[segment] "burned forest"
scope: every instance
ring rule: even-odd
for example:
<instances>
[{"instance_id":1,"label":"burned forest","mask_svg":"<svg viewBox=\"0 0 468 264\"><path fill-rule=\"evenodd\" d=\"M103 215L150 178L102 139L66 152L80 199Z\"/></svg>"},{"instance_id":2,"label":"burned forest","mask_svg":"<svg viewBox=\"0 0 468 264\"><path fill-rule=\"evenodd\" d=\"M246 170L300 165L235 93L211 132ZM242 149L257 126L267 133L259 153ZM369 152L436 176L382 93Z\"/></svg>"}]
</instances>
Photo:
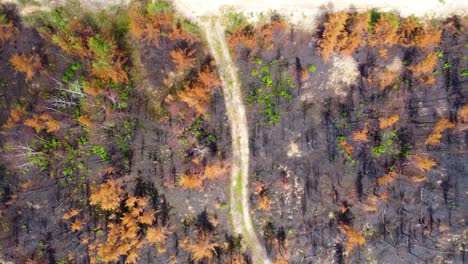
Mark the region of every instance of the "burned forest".
<instances>
[{"instance_id":1,"label":"burned forest","mask_svg":"<svg viewBox=\"0 0 468 264\"><path fill-rule=\"evenodd\" d=\"M274 264L301 263L467 263L468 107L468 20L466 16L418 17L375 9L334 11L323 8L311 24L296 24L283 14L272 10L258 14L227 9L217 14L195 18L180 10L182 1L140 0L104 8L91 8L78 1L68 1L42 9L42 0L0 4L0 263L15 264L167 263Z\"/></svg>"}]
</instances>

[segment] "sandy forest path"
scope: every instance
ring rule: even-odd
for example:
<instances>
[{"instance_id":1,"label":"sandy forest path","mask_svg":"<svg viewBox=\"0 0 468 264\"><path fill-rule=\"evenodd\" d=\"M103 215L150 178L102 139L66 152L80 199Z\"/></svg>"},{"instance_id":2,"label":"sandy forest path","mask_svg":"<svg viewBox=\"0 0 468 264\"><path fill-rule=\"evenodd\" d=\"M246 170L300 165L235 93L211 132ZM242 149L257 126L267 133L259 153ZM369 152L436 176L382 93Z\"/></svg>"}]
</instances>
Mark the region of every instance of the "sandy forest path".
<instances>
[{"instance_id":1,"label":"sandy forest path","mask_svg":"<svg viewBox=\"0 0 468 264\"><path fill-rule=\"evenodd\" d=\"M230 53L225 38L225 30L218 17L212 17L206 21L199 23L205 32L206 39L211 52L216 61L222 82L223 91L227 112L228 118L230 122L232 139L232 165L230 183L230 210L234 232L240 234L252 253L254 263L271 263L267 256L265 249L259 241L255 232L250 215L248 192L249 158L249 140L245 106L243 103L241 89L237 74L238 71L231 58Z\"/></svg>"}]
</instances>

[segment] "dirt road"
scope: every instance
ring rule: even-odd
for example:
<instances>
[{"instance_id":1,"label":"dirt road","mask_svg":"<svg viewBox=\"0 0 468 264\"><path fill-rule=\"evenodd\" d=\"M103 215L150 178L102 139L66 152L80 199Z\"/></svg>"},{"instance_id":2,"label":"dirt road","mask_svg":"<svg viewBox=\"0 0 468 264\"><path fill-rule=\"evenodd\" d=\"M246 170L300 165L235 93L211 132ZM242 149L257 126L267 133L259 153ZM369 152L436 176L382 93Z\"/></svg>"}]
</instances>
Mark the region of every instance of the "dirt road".
<instances>
[{"instance_id":1,"label":"dirt road","mask_svg":"<svg viewBox=\"0 0 468 264\"><path fill-rule=\"evenodd\" d=\"M243 240L247 245L251 252L255 263L271 263L262 244L259 242L253 226L250 214L248 195L249 145L248 131L245 107L242 100L242 95L237 73L238 71L231 58L225 39L224 28L217 17L212 17L206 21L200 23L205 32L207 41L209 45L211 53L214 57L217 63L223 85L223 90L227 113L230 122L232 139L232 151L233 151L231 176L230 183L230 210L234 231L242 236Z\"/></svg>"}]
</instances>

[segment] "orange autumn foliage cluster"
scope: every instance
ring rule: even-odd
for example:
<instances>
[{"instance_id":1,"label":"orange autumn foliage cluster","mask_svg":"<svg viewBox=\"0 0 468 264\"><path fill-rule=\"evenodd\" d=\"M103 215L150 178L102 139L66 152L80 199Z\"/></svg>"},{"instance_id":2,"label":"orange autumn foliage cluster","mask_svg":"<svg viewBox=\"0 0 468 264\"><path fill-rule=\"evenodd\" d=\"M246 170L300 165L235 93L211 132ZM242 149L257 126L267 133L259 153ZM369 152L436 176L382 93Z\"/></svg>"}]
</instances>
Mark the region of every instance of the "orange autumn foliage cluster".
<instances>
[{"instance_id":1,"label":"orange autumn foliage cluster","mask_svg":"<svg viewBox=\"0 0 468 264\"><path fill-rule=\"evenodd\" d=\"M67 213L64 214L62 218L64 220L69 220L73 217L77 216L81 211L81 209L77 209L76 208L72 209Z\"/></svg>"},{"instance_id":2,"label":"orange autumn foliage cluster","mask_svg":"<svg viewBox=\"0 0 468 264\"><path fill-rule=\"evenodd\" d=\"M110 222L107 225L107 237L98 236L88 247L89 251L88 253L93 263L96 263L97 259L106 262L112 262L117 261L122 256L126 256L127 263L137 263L139 256L139 250L146 244L152 245L159 244L158 252L165 252L164 246L169 232L165 227L153 225L156 219L156 211L150 207L149 198L143 197L130 196L124 200L124 194L119 183L114 180L109 180L92 191L90 198L90 204L98 205L105 210L110 210L113 212L109 217ZM108 193L111 189L117 194ZM125 209L120 208L122 203L125 205ZM104 195L112 197L101 197Z\"/></svg>"},{"instance_id":3,"label":"orange autumn foliage cluster","mask_svg":"<svg viewBox=\"0 0 468 264\"><path fill-rule=\"evenodd\" d=\"M354 141L359 142L368 142L368 136L367 138L368 132L368 122L365 122L364 127L362 130L358 130L353 132L353 136L352 136Z\"/></svg>"},{"instance_id":4,"label":"orange autumn foliage cluster","mask_svg":"<svg viewBox=\"0 0 468 264\"><path fill-rule=\"evenodd\" d=\"M258 41L257 33L253 27L249 25L244 26L238 28L238 29L230 34L228 38L228 44L231 50L235 50L238 46L244 47L252 50L256 48L257 45L259 40Z\"/></svg>"},{"instance_id":5,"label":"orange autumn foliage cluster","mask_svg":"<svg viewBox=\"0 0 468 264\"><path fill-rule=\"evenodd\" d=\"M409 180L416 183L423 182L425 182L427 180L427 176L423 175L411 175L410 177L409 175Z\"/></svg>"},{"instance_id":6,"label":"orange autumn foliage cluster","mask_svg":"<svg viewBox=\"0 0 468 264\"><path fill-rule=\"evenodd\" d=\"M226 161L221 161L206 166L204 170L204 178L207 180L216 180L224 177L228 175L230 170L230 164Z\"/></svg>"},{"instance_id":7,"label":"orange autumn foliage cluster","mask_svg":"<svg viewBox=\"0 0 468 264\"><path fill-rule=\"evenodd\" d=\"M147 231L146 238L150 244L153 244L164 243L167 239L169 233L166 227L151 227L147 229Z\"/></svg>"},{"instance_id":8,"label":"orange autumn foliage cluster","mask_svg":"<svg viewBox=\"0 0 468 264\"><path fill-rule=\"evenodd\" d=\"M380 88L383 89L393 84L398 79L399 75L396 73L387 69L386 69L382 72L383 71L379 71L376 75L377 75L378 83Z\"/></svg>"},{"instance_id":9,"label":"orange autumn foliage cluster","mask_svg":"<svg viewBox=\"0 0 468 264\"><path fill-rule=\"evenodd\" d=\"M193 40L194 36L180 28L173 29L173 22L174 18L173 13L170 9L164 12L149 13L147 9L143 10L138 8L134 8L129 11L130 24L129 25L130 34L134 36L136 39L152 43L157 47L159 47L160 38L168 33L170 38L174 39L178 38L188 40Z\"/></svg>"},{"instance_id":10,"label":"orange autumn foliage cluster","mask_svg":"<svg viewBox=\"0 0 468 264\"><path fill-rule=\"evenodd\" d=\"M422 156L417 154L410 157L410 159L414 160L419 168L424 171L428 171L433 167L437 165L437 163L429 158Z\"/></svg>"},{"instance_id":11,"label":"orange autumn foliage cluster","mask_svg":"<svg viewBox=\"0 0 468 264\"><path fill-rule=\"evenodd\" d=\"M442 34L441 30L435 28L429 23L423 24L419 19L411 15L410 17L403 19L400 26L400 45L404 47L409 47L414 46L430 50L438 46L441 40Z\"/></svg>"},{"instance_id":12,"label":"orange autumn foliage cluster","mask_svg":"<svg viewBox=\"0 0 468 264\"><path fill-rule=\"evenodd\" d=\"M391 14L382 14L378 20L375 24L373 29L373 33L369 39L369 45L373 47L385 45L393 46L399 43L399 38L397 20L398 19L395 15Z\"/></svg>"},{"instance_id":13,"label":"orange autumn foliage cluster","mask_svg":"<svg viewBox=\"0 0 468 264\"><path fill-rule=\"evenodd\" d=\"M383 186L388 184L394 181L398 176L398 174L396 172L392 171L391 170L388 174L377 179L377 182L379 186Z\"/></svg>"},{"instance_id":14,"label":"orange autumn foliage cluster","mask_svg":"<svg viewBox=\"0 0 468 264\"><path fill-rule=\"evenodd\" d=\"M25 120L24 123L27 126L35 129L36 133L39 133L42 129L46 129L47 132L50 133L56 132L60 130L61 126L60 127L60 122L52 118L50 115L46 114L42 114L38 115L34 114L33 117Z\"/></svg>"},{"instance_id":15,"label":"orange autumn foliage cluster","mask_svg":"<svg viewBox=\"0 0 468 264\"><path fill-rule=\"evenodd\" d=\"M184 90L177 92L178 95L181 100L195 110L198 114L205 114L207 111L208 104L214 87L218 86L221 82L218 78L217 74L210 69L206 68L202 71L198 71L198 79L193 82L189 82L184 85Z\"/></svg>"},{"instance_id":16,"label":"orange autumn foliage cluster","mask_svg":"<svg viewBox=\"0 0 468 264\"><path fill-rule=\"evenodd\" d=\"M90 118L86 115L83 115L79 117L77 121L82 125L88 128L92 128L93 126L93 124Z\"/></svg>"},{"instance_id":17,"label":"orange autumn foliage cluster","mask_svg":"<svg viewBox=\"0 0 468 264\"><path fill-rule=\"evenodd\" d=\"M185 246L186 249L190 252L192 256L192 260L196 261L211 260L216 254L216 249L215 249L218 245L218 243L212 241L211 238L211 234L210 234L205 231L200 231L200 233L196 242L197 243L193 243L189 242Z\"/></svg>"},{"instance_id":18,"label":"orange autumn foliage cluster","mask_svg":"<svg viewBox=\"0 0 468 264\"><path fill-rule=\"evenodd\" d=\"M420 62L414 65L409 66L408 68L414 73L418 75L423 75L432 73L437 63L438 58L437 53L430 53Z\"/></svg>"},{"instance_id":19,"label":"orange autumn foliage cluster","mask_svg":"<svg viewBox=\"0 0 468 264\"><path fill-rule=\"evenodd\" d=\"M277 256L273 262L273 264L288 264L289 262L289 258L286 256L279 255L281 256Z\"/></svg>"},{"instance_id":20,"label":"orange autumn foliage cluster","mask_svg":"<svg viewBox=\"0 0 468 264\"><path fill-rule=\"evenodd\" d=\"M279 41L277 34L279 34L285 31L287 27L286 22L283 20L273 20L271 23L263 25L260 29L260 32L265 45L269 47L273 44L273 40L278 41Z\"/></svg>"},{"instance_id":21,"label":"orange autumn foliage cluster","mask_svg":"<svg viewBox=\"0 0 468 264\"><path fill-rule=\"evenodd\" d=\"M170 54L173 62L176 66L177 69L179 73L183 73L186 70L194 67L197 59L194 55L196 51L195 49L191 50L187 49L176 49L170 52Z\"/></svg>"},{"instance_id":22,"label":"orange autumn foliage cluster","mask_svg":"<svg viewBox=\"0 0 468 264\"><path fill-rule=\"evenodd\" d=\"M366 241L365 239L360 233L356 232L352 226L344 224L342 224L338 227L346 234L347 238L346 245L345 244L346 250L347 252L351 252L354 248L356 246L361 246L365 245Z\"/></svg>"},{"instance_id":23,"label":"orange autumn foliage cluster","mask_svg":"<svg viewBox=\"0 0 468 264\"><path fill-rule=\"evenodd\" d=\"M178 184L183 190L190 189L190 190L199 189L199 191L203 191L203 179L201 176L192 174L185 174L183 175L182 175L178 183Z\"/></svg>"},{"instance_id":24,"label":"orange autumn foliage cluster","mask_svg":"<svg viewBox=\"0 0 468 264\"><path fill-rule=\"evenodd\" d=\"M96 96L105 94L105 90L101 88L100 84L95 80L88 82L84 81L83 84L83 92L88 95L92 96Z\"/></svg>"},{"instance_id":25,"label":"orange autumn foliage cluster","mask_svg":"<svg viewBox=\"0 0 468 264\"><path fill-rule=\"evenodd\" d=\"M83 59L90 56L90 51L88 47L88 41L94 34L93 30L76 19L73 19L66 24L65 28L57 28L54 33L43 31L42 33L46 34L48 39L52 39L52 41L68 54L77 56Z\"/></svg>"},{"instance_id":26,"label":"orange autumn foliage cluster","mask_svg":"<svg viewBox=\"0 0 468 264\"><path fill-rule=\"evenodd\" d=\"M372 47L380 47L384 46L389 47L397 45L404 47L409 47L413 46L418 47L424 50L431 50L439 45L441 40L442 31L436 28L428 21L424 23L415 17L411 17L400 19L397 15L389 13L381 13L374 25L370 29L370 16L369 12L356 14L343 12L337 12L339 13L329 14L323 26L324 30L320 39L318 42L322 56L325 62L329 60L330 56L335 52L345 55L349 55L358 48L368 44ZM379 52L383 58L387 58L387 48L381 48Z\"/></svg>"},{"instance_id":27,"label":"orange autumn foliage cluster","mask_svg":"<svg viewBox=\"0 0 468 264\"><path fill-rule=\"evenodd\" d=\"M91 71L94 76L105 81L111 81L117 84L128 82L127 72L123 69L126 59L118 48L112 37L104 37L95 33L91 27L85 25L80 20L73 18L69 20L62 17L60 13L55 13L57 19L61 19L61 26L55 25L41 31L44 34L68 54L78 56L83 60L88 59L92 60L91 64L92 68Z\"/></svg>"},{"instance_id":28,"label":"orange autumn foliage cluster","mask_svg":"<svg viewBox=\"0 0 468 264\"><path fill-rule=\"evenodd\" d=\"M358 48L362 46L366 43L366 35L368 31L368 26L370 18L366 12L361 14L357 14L350 16L347 27L348 37L343 40L340 46L340 50L341 54L349 56Z\"/></svg>"},{"instance_id":29,"label":"orange autumn foliage cluster","mask_svg":"<svg viewBox=\"0 0 468 264\"><path fill-rule=\"evenodd\" d=\"M395 114L394 115L387 117L380 117L379 120L379 128L381 129L385 129L390 127L395 124L395 123L399 121L399 115Z\"/></svg>"},{"instance_id":30,"label":"orange autumn foliage cluster","mask_svg":"<svg viewBox=\"0 0 468 264\"><path fill-rule=\"evenodd\" d=\"M259 208L266 211L270 211L271 209L271 201L267 194L266 193L262 193L260 196L259 201Z\"/></svg>"},{"instance_id":31,"label":"orange autumn foliage cluster","mask_svg":"<svg viewBox=\"0 0 468 264\"><path fill-rule=\"evenodd\" d=\"M324 61L327 62L337 47L342 45L342 43L345 43L347 38L347 33L345 29L346 23L348 19L349 15L345 12L337 12L339 13L329 14L327 20L324 24L324 31L318 44L321 50L321 54Z\"/></svg>"},{"instance_id":32,"label":"orange autumn foliage cluster","mask_svg":"<svg viewBox=\"0 0 468 264\"><path fill-rule=\"evenodd\" d=\"M93 186L91 189L90 201L90 205L98 206L105 210L114 211L118 209L121 201L124 195L122 188L121 183L113 179L110 179L98 186Z\"/></svg>"},{"instance_id":33,"label":"orange autumn foliage cluster","mask_svg":"<svg viewBox=\"0 0 468 264\"><path fill-rule=\"evenodd\" d=\"M353 148L346 140L342 140L337 144L341 147L342 147L345 152L346 155L351 155Z\"/></svg>"},{"instance_id":34,"label":"orange autumn foliage cluster","mask_svg":"<svg viewBox=\"0 0 468 264\"><path fill-rule=\"evenodd\" d=\"M205 180L214 180L219 179L227 175L230 170L230 166L229 162L225 161L219 161L208 165L204 167L203 172L200 174L194 175L196 174L185 174L180 177L178 184L184 191L188 189L192 190L197 189L201 192L203 191L203 185Z\"/></svg>"},{"instance_id":35,"label":"orange autumn foliage cluster","mask_svg":"<svg viewBox=\"0 0 468 264\"><path fill-rule=\"evenodd\" d=\"M455 124L451 122L446 118L440 118L436 123L431 133L426 139L425 144L428 145L436 145L440 144L440 140L442 139L442 134L445 130L454 128Z\"/></svg>"},{"instance_id":36,"label":"orange autumn foliage cluster","mask_svg":"<svg viewBox=\"0 0 468 264\"><path fill-rule=\"evenodd\" d=\"M6 122L2 127L7 129L12 128L19 124L19 123L26 114L26 111L21 108L14 108L10 110L10 114Z\"/></svg>"},{"instance_id":37,"label":"orange autumn foliage cluster","mask_svg":"<svg viewBox=\"0 0 468 264\"><path fill-rule=\"evenodd\" d=\"M26 76L26 81L30 81L33 78L37 71L41 69L42 67L39 56L36 54L29 55L23 54L14 54L9 60L9 61L14 68L16 72L20 72L25 74Z\"/></svg>"},{"instance_id":38,"label":"orange autumn foliage cluster","mask_svg":"<svg viewBox=\"0 0 468 264\"><path fill-rule=\"evenodd\" d=\"M468 122L468 104L465 104L459 111L458 115L459 119L463 122Z\"/></svg>"}]
</instances>

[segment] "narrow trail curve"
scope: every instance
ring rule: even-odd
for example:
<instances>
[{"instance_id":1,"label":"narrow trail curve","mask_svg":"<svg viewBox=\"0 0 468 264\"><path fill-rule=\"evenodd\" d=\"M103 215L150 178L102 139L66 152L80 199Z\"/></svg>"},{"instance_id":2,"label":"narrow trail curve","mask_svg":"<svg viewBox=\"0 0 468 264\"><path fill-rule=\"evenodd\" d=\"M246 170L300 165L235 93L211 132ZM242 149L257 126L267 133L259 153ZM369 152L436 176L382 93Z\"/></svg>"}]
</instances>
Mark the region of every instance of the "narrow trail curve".
<instances>
[{"instance_id":1,"label":"narrow trail curve","mask_svg":"<svg viewBox=\"0 0 468 264\"><path fill-rule=\"evenodd\" d=\"M243 240L251 250L253 259L253 263L258 263L271 264L265 249L258 239L254 229L250 215L248 192L249 158L249 140L246 113L245 107L242 100L242 95L239 81L237 75L238 71L231 58L228 47L225 40L225 31L218 17L212 17L200 23L206 34L206 40L217 63L222 82L222 86L226 108L228 118L230 122L232 139L232 151L233 155L232 159L230 185L230 210L234 231L241 235Z\"/></svg>"}]
</instances>

